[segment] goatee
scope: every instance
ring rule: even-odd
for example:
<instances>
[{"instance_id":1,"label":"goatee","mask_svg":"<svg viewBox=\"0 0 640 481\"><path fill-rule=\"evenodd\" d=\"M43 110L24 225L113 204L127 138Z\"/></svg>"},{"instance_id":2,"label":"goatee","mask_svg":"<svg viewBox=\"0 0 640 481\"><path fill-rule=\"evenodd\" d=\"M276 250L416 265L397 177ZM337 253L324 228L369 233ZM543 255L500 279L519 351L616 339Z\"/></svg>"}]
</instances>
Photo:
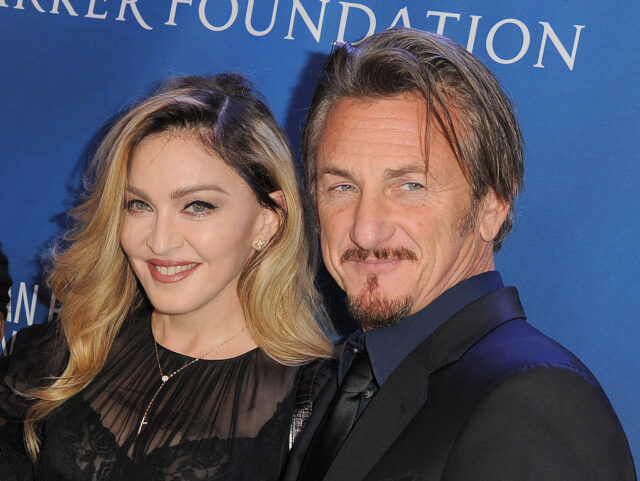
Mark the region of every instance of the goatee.
<instances>
[{"instance_id":1,"label":"goatee","mask_svg":"<svg viewBox=\"0 0 640 481\"><path fill-rule=\"evenodd\" d=\"M412 297L408 296L396 299L390 299L384 296L380 291L378 284L378 275L372 274L367 277L367 284L365 289L362 294L354 298L349 297L347 301L347 306L350 313L362 326L363 330L392 326L396 324L410 313L413 303Z\"/></svg>"}]
</instances>

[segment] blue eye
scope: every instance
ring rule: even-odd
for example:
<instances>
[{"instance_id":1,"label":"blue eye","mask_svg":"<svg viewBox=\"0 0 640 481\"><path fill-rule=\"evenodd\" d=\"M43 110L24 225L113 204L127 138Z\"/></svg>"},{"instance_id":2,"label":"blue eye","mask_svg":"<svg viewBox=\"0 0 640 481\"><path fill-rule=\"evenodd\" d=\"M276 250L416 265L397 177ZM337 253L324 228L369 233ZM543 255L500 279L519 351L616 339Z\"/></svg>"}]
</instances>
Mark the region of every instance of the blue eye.
<instances>
[{"instance_id":1,"label":"blue eye","mask_svg":"<svg viewBox=\"0 0 640 481\"><path fill-rule=\"evenodd\" d=\"M333 187L333 190L340 191L338 192L343 192L354 191L355 189L356 188L352 185L346 184L343 184Z\"/></svg>"},{"instance_id":2,"label":"blue eye","mask_svg":"<svg viewBox=\"0 0 640 481\"><path fill-rule=\"evenodd\" d=\"M197 216L203 215L207 213L207 211L217 209L217 206L205 201L193 201L185 206L183 210L192 215Z\"/></svg>"},{"instance_id":3,"label":"blue eye","mask_svg":"<svg viewBox=\"0 0 640 481\"><path fill-rule=\"evenodd\" d=\"M125 206L128 212L133 213L133 214L142 212L150 210L150 206L145 202L139 199L132 199L127 202Z\"/></svg>"},{"instance_id":4,"label":"blue eye","mask_svg":"<svg viewBox=\"0 0 640 481\"><path fill-rule=\"evenodd\" d=\"M408 182L401 185L401 189L403 190L414 191L419 190L425 188L420 183L414 182Z\"/></svg>"}]
</instances>

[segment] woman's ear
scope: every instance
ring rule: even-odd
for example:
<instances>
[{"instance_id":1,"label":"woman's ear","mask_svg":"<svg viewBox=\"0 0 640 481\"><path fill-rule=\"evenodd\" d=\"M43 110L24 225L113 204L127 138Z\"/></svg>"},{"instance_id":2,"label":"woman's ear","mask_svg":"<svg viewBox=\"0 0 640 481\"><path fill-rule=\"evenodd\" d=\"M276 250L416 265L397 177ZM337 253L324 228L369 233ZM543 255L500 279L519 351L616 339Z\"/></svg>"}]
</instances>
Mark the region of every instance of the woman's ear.
<instances>
[{"instance_id":1,"label":"woman's ear","mask_svg":"<svg viewBox=\"0 0 640 481\"><path fill-rule=\"evenodd\" d=\"M481 201L481 209L478 220L479 230L482 239L486 242L493 242L504 222L511 206L511 202L498 199L492 188Z\"/></svg>"},{"instance_id":2,"label":"woman's ear","mask_svg":"<svg viewBox=\"0 0 640 481\"><path fill-rule=\"evenodd\" d=\"M286 213L288 210L286 198L282 190L278 190L269 194L269 195L274 202L280 206L282 210Z\"/></svg>"},{"instance_id":3,"label":"woman's ear","mask_svg":"<svg viewBox=\"0 0 640 481\"><path fill-rule=\"evenodd\" d=\"M266 246L277 231L280 226L281 218L275 210L265 207L264 207L261 214L262 218L262 225L253 243L254 250L261 250ZM287 211L286 197L282 191L278 190L269 194L276 204L277 204L281 207L283 211Z\"/></svg>"}]
</instances>

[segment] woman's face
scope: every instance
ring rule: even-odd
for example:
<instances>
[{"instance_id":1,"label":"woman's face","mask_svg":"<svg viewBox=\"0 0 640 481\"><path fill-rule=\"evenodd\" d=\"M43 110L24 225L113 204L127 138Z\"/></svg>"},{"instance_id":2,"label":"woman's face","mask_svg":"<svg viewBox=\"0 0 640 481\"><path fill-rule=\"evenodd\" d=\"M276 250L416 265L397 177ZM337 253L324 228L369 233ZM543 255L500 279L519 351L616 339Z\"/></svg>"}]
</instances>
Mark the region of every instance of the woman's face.
<instances>
[{"instance_id":1,"label":"woman's face","mask_svg":"<svg viewBox=\"0 0 640 481\"><path fill-rule=\"evenodd\" d=\"M262 207L247 184L218 157L205 151L195 139L187 134L181 135L157 134L145 138L134 151L125 198L125 216L120 238L122 247L153 306L159 312L171 315L221 313L239 305L236 289L241 271L259 239L268 240L276 229L277 217L271 210Z\"/></svg>"}]
</instances>

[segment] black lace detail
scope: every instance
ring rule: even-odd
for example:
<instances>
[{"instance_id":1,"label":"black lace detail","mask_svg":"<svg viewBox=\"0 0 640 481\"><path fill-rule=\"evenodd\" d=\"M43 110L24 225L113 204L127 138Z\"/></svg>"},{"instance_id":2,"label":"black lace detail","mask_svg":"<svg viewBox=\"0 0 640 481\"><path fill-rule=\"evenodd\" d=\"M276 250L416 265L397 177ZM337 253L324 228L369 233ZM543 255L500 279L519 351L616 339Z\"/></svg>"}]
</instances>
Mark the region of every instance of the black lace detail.
<instances>
[{"instance_id":1,"label":"black lace detail","mask_svg":"<svg viewBox=\"0 0 640 481\"><path fill-rule=\"evenodd\" d=\"M141 316L128 325L115 342L104 368L89 386L63 404L48 417L43 427L43 442L36 468L38 481L70 480L85 481L130 481L278 480L288 454L290 427L295 405L300 368L278 364L257 349L232 359L217 361L199 361L170 380L160 393L149 414L148 422L138 434L139 424L145 408L160 382L156 364L148 316ZM42 366L45 362L41 355L50 355L49 341L40 349L33 345L23 356L12 359L6 372L13 372L0 387L0 398L14 399L16 386L25 387L16 372L25 371L25 366ZM191 359L158 346L160 360L165 371L173 371ZM0 421L21 415L28 401L21 397L13 413L4 412L0 405ZM304 370L317 373L316 363L310 363ZM305 403L311 402L313 389L305 396ZM35 370L27 368L33 380Z\"/></svg>"},{"instance_id":2,"label":"black lace detail","mask_svg":"<svg viewBox=\"0 0 640 481\"><path fill-rule=\"evenodd\" d=\"M277 479L287 453L283 446L283 426L287 427L292 413L281 402L275 414L254 438L215 438L186 441L175 446L159 446L134 463L116 441L112 432L101 424L99 415L81 398L77 397L65 404L61 411L53 415L48 422L48 429L54 431L47 434L39 464L41 473L50 472L42 479L89 479L98 481L115 480L191 480L195 481L210 480L245 479L259 480ZM56 477L51 477L50 469L56 471Z\"/></svg>"}]
</instances>

